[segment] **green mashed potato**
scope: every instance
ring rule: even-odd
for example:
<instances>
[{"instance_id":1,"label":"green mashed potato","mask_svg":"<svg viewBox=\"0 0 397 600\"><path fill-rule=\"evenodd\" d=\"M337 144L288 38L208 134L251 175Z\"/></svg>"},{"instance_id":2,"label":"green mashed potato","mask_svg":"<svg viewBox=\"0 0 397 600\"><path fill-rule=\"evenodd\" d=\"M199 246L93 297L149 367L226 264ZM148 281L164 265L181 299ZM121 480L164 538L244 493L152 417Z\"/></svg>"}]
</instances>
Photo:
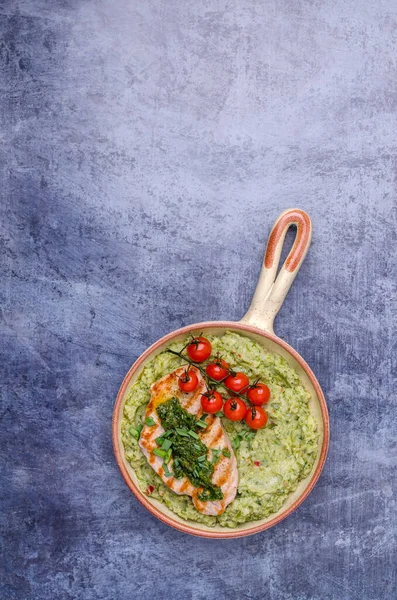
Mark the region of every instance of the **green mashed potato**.
<instances>
[{"instance_id":1,"label":"green mashed potato","mask_svg":"<svg viewBox=\"0 0 397 600\"><path fill-rule=\"evenodd\" d=\"M150 485L154 488L150 496L165 503L168 508L181 517L210 526L220 525L231 528L243 523L264 518L279 510L287 497L310 472L318 453L318 435L316 422L310 412L308 404L311 395L302 385L296 372L281 356L266 351L261 345L247 337L229 331L221 337L208 336L212 344L214 357L218 351L232 369L244 371L252 381L258 378L267 384L271 392L270 402L265 407L269 417L267 425L256 433L254 439L244 438L244 434L252 431L243 423L236 423L222 417L222 421L231 441L235 440L239 482L236 498L219 517L203 515L195 509L189 496L176 494L168 488L150 466L141 452L137 440L128 432L131 426L136 428L143 423L146 406L150 397L150 387L152 383L184 364L181 359L166 352L159 354L147 364L139 378L130 391L125 405L121 428L126 458L136 473L141 490L145 493ZM184 345L181 341L170 346L172 350L180 351Z\"/></svg>"}]
</instances>

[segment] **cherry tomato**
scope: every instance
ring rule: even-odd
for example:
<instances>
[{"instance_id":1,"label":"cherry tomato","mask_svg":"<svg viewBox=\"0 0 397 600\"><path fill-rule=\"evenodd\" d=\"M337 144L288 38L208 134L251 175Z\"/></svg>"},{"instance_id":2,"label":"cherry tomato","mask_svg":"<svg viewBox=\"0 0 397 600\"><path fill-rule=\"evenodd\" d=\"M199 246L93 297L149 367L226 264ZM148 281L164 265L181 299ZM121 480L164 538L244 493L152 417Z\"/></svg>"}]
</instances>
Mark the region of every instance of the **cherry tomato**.
<instances>
[{"instance_id":1,"label":"cherry tomato","mask_svg":"<svg viewBox=\"0 0 397 600\"><path fill-rule=\"evenodd\" d=\"M213 414L221 410L223 405L223 400L222 395L215 391L213 392L209 392L201 396L201 405L205 413Z\"/></svg>"},{"instance_id":2,"label":"cherry tomato","mask_svg":"<svg viewBox=\"0 0 397 600\"><path fill-rule=\"evenodd\" d=\"M248 387L249 383L249 379L244 373L240 372L236 372L236 373L228 375L224 383L227 388L234 392L239 393L243 391Z\"/></svg>"},{"instance_id":3,"label":"cherry tomato","mask_svg":"<svg viewBox=\"0 0 397 600\"><path fill-rule=\"evenodd\" d=\"M229 371L229 367L227 362L221 359L217 359L216 361L211 363L207 365L206 370L207 375L213 379L217 381L221 381L228 375Z\"/></svg>"},{"instance_id":4,"label":"cherry tomato","mask_svg":"<svg viewBox=\"0 0 397 600\"><path fill-rule=\"evenodd\" d=\"M267 385L263 383L256 383L248 389L247 395L252 404L256 406L260 406L268 402L270 397L270 391Z\"/></svg>"},{"instance_id":5,"label":"cherry tomato","mask_svg":"<svg viewBox=\"0 0 397 600\"><path fill-rule=\"evenodd\" d=\"M259 429L263 428L266 424L269 417L263 408L257 406L254 406L247 409L245 417L245 421L250 428L255 429Z\"/></svg>"},{"instance_id":6,"label":"cherry tomato","mask_svg":"<svg viewBox=\"0 0 397 600\"><path fill-rule=\"evenodd\" d=\"M224 409L224 413L226 417L230 420L235 421L240 421L244 418L247 411L246 405L242 399L237 397L231 397L225 402Z\"/></svg>"},{"instance_id":7,"label":"cherry tomato","mask_svg":"<svg viewBox=\"0 0 397 600\"><path fill-rule=\"evenodd\" d=\"M187 393L195 390L198 384L198 378L196 373L192 370L187 369L178 379L178 383L179 387L182 391Z\"/></svg>"},{"instance_id":8,"label":"cherry tomato","mask_svg":"<svg viewBox=\"0 0 397 600\"><path fill-rule=\"evenodd\" d=\"M208 359L211 354L212 350L211 344L209 340L201 336L193 338L192 342L187 346L187 352L191 360L198 363L202 362Z\"/></svg>"}]
</instances>

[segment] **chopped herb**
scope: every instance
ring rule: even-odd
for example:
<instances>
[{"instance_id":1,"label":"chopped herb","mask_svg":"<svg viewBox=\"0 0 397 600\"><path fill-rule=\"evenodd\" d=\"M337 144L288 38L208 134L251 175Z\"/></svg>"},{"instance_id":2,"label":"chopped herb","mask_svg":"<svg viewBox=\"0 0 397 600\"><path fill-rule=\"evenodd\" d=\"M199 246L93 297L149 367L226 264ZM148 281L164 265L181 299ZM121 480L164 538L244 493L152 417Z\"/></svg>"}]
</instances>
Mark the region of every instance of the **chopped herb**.
<instances>
[{"instance_id":1,"label":"chopped herb","mask_svg":"<svg viewBox=\"0 0 397 600\"><path fill-rule=\"evenodd\" d=\"M206 455L201 455L203 456L200 456L197 458L198 462L202 462L202 461L206 460Z\"/></svg>"},{"instance_id":2,"label":"chopped herb","mask_svg":"<svg viewBox=\"0 0 397 600\"><path fill-rule=\"evenodd\" d=\"M164 473L166 477L167 476L168 477L173 475L173 473L169 470L167 465L165 461L163 464Z\"/></svg>"},{"instance_id":3,"label":"chopped herb","mask_svg":"<svg viewBox=\"0 0 397 600\"><path fill-rule=\"evenodd\" d=\"M234 449L238 449L240 445L240 440L239 436L237 436L233 439L232 444Z\"/></svg>"},{"instance_id":4,"label":"chopped herb","mask_svg":"<svg viewBox=\"0 0 397 600\"><path fill-rule=\"evenodd\" d=\"M166 451L170 449L172 444L172 441L168 439L165 439L162 443L161 448L162 450L166 450Z\"/></svg>"},{"instance_id":5,"label":"chopped herb","mask_svg":"<svg viewBox=\"0 0 397 600\"><path fill-rule=\"evenodd\" d=\"M241 440L245 439L249 439L253 432L249 431L251 430L246 430L244 429L237 433L237 435L240 439Z\"/></svg>"},{"instance_id":6,"label":"chopped herb","mask_svg":"<svg viewBox=\"0 0 397 600\"><path fill-rule=\"evenodd\" d=\"M140 434L143 428L143 425L141 424L139 424L136 429L137 429L137 430L139 433Z\"/></svg>"},{"instance_id":7,"label":"chopped herb","mask_svg":"<svg viewBox=\"0 0 397 600\"><path fill-rule=\"evenodd\" d=\"M149 418L146 418L145 423L148 426L152 426L156 425L156 424L155 420L151 417L147 417Z\"/></svg>"},{"instance_id":8,"label":"chopped herb","mask_svg":"<svg viewBox=\"0 0 397 600\"><path fill-rule=\"evenodd\" d=\"M190 436L196 439L200 439L198 434L195 432L191 430L189 430L188 433Z\"/></svg>"},{"instance_id":9,"label":"chopped herb","mask_svg":"<svg viewBox=\"0 0 397 600\"><path fill-rule=\"evenodd\" d=\"M182 436L189 437L189 433L186 429L180 428L176 428L176 432L180 435Z\"/></svg>"},{"instance_id":10,"label":"chopped herb","mask_svg":"<svg viewBox=\"0 0 397 600\"><path fill-rule=\"evenodd\" d=\"M216 413L215 414L216 417L220 417L223 416L223 412L221 411L219 411Z\"/></svg>"},{"instance_id":11,"label":"chopped herb","mask_svg":"<svg viewBox=\"0 0 397 600\"><path fill-rule=\"evenodd\" d=\"M158 446L161 446L165 440L165 439L163 435L162 435L154 440L156 441L156 442Z\"/></svg>"},{"instance_id":12,"label":"chopped herb","mask_svg":"<svg viewBox=\"0 0 397 600\"><path fill-rule=\"evenodd\" d=\"M196 421L196 417L183 408L176 398L172 398L162 403L157 408L157 412L161 420L163 426L165 430L180 428L186 430L193 429Z\"/></svg>"},{"instance_id":13,"label":"chopped herb","mask_svg":"<svg viewBox=\"0 0 397 600\"><path fill-rule=\"evenodd\" d=\"M171 429L166 431L162 434L162 437L166 438L170 436L173 432L173 430Z\"/></svg>"},{"instance_id":14,"label":"chopped herb","mask_svg":"<svg viewBox=\"0 0 397 600\"><path fill-rule=\"evenodd\" d=\"M166 454L166 451L162 450L158 448L155 448L152 453L160 457L165 458Z\"/></svg>"},{"instance_id":15,"label":"chopped herb","mask_svg":"<svg viewBox=\"0 0 397 600\"><path fill-rule=\"evenodd\" d=\"M200 419L196 422L196 426L200 427L201 428L207 428L208 424L204 421Z\"/></svg>"},{"instance_id":16,"label":"chopped herb","mask_svg":"<svg viewBox=\"0 0 397 600\"><path fill-rule=\"evenodd\" d=\"M203 490L198 496L198 498L202 501L207 501L215 499L212 493L211 489L203 489ZM222 498L218 497L217 499L221 499L223 498L223 494L220 490L220 493L222 493ZM219 490L221 489L219 488L218 488ZM213 486L216 487L218 486Z\"/></svg>"},{"instance_id":17,"label":"chopped herb","mask_svg":"<svg viewBox=\"0 0 397 600\"><path fill-rule=\"evenodd\" d=\"M231 456L231 454L228 448L224 448L222 451L223 455L226 457L230 458Z\"/></svg>"},{"instance_id":18,"label":"chopped herb","mask_svg":"<svg viewBox=\"0 0 397 600\"><path fill-rule=\"evenodd\" d=\"M221 452L221 450L219 449L212 449L212 464L216 464L218 462Z\"/></svg>"},{"instance_id":19,"label":"chopped herb","mask_svg":"<svg viewBox=\"0 0 397 600\"><path fill-rule=\"evenodd\" d=\"M134 438L138 440L140 435L140 432L136 429L134 427L130 427L129 432Z\"/></svg>"},{"instance_id":20,"label":"chopped herb","mask_svg":"<svg viewBox=\"0 0 397 600\"><path fill-rule=\"evenodd\" d=\"M246 435L246 439L248 442L250 450L252 447L252 442L254 439L256 435L256 433L254 432L250 432Z\"/></svg>"},{"instance_id":21,"label":"chopped herb","mask_svg":"<svg viewBox=\"0 0 397 600\"><path fill-rule=\"evenodd\" d=\"M170 449L167 450L166 455L164 458L164 462L167 463L168 463L171 457L172 451L171 447Z\"/></svg>"}]
</instances>

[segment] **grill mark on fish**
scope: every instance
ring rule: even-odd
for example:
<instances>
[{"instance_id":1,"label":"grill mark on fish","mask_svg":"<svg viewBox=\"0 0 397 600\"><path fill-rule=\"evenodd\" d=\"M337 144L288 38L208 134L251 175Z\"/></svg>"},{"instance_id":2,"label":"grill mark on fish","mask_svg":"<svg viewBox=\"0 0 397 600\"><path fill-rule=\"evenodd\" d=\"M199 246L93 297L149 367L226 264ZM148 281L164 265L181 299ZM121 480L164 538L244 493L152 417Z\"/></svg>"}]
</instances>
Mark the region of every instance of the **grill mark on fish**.
<instances>
[{"instance_id":1,"label":"grill mark on fish","mask_svg":"<svg viewBox=\"0 0 397 600\"><path fill-rule=\"evenodd\" d=\"M180 488L180 492L182 493L188 490L191 484L190 483L186 477L186 481L183 482Z\"/></svg>"},{"instance_id":2,"label":"grill mark on fish","mask_svg":"<svg viewBox=\"0 0 397 600\"><path fill-rule=\"evenodd\" d=\"M218 444L219 440L223 437L223 433L221 428L220 426L217 432L216 432L214 437L212 441L212 445L218 446Z\"/></svg>"},{"instance_id":3,"label":"grill mark on fish","mask_svg":"<svg viewBox=\"0 0 397 600\"><path fill-rule=\"evenodd\" d=\"M208 427L203 434L202 439L203 443L205 443L209 448L214 447L212 448L217 448L217 441L222 437L224 432L223 428L219 419L218 418L218 423L214 423L212 427Z\"/></svg>"},{"instance_id":4,"label":"grill mark on fish","mask_svg":"<svg viewBox=\"0 0 397 600\"><path fill-rule=\"evenodd\" d=\"M141 433L140 438L140 442L145 445L147 449L152 451L157 446L156 442L156 438L160 437L164 431L163 427L159 424L156 426L144 426Z\"/></svg>"},{"instance_id":5,"label":"grill mark on fish","mask_svg":"<svg viewBox=\"0 0 397 600\"><path fill-rule=\"evenodd\" d=\"M222 457L218 463L217 462L217 467L214 473L214 477L213 479L216 484L221 487L226 483L230 475L230 466L226 465L226 468L224 468L226 461Z\"/></svg>"},{"instance_id":6,"label":"grill mark on fish","mask_svg":"<svg viewBox=\"0 0 397 600\"><path fill-rule=\"evenodd\" d=\"M186 394L186 399L182 395L182 400L185 400L185 402L181 402L182 406L191 413L193 411L191 410L197 402L196 412L198 417L201 409L201 415L202 413L200 396L205 392L206 388L204 380L201 380L195 390L189 394Z\"/></svg>"}]
</instances>

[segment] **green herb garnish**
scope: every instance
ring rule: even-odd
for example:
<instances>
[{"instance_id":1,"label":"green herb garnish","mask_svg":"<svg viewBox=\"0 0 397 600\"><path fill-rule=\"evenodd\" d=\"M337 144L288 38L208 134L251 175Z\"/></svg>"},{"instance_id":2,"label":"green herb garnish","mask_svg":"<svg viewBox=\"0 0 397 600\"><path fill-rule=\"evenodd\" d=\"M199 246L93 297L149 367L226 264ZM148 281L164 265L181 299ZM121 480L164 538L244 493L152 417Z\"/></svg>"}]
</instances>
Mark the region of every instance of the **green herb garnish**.
<instances>
[{"instance_id":1,"label":"green herb garnish","mask_svg":"<svg viewBox=\"0 0 397 600\"><path fill-rule=\"evenodd\" d=\"M214 464L207 459L208 447L201 441L199 436L194 430L196 423L195 416L184 409L176 398L171 398L157 407L157 413L165 430L173 430L169 437L172 442L173 472L175 478L187 477L195 487L203 488L197 497L203 501L223 499L222 489L212 483L212 477L214 470ZM171 449L166 452L170 453Z\"/></svg>"},{"instance_id":2,"label":"green herb garnish","mask_svg":"<svg viewBox=\"0 0 397 600\"><path fill-rule=\"evenodd\" d=\"M162 450L158 448L156 448L153 450L153 454L163 458L165 458L166 454L167 454L166 451Z\"/></svg>"},{"instance_id":3,"label":"green herb garnish","mask_svg":"<svg viewBox=\"0 0 397 600\"><path fill-rule=\"evenodd\" d=\"M129 429L129 433L136 439L138 440L140 435L140 432L136 429L134 427L130 427Z\"/></svg>"},{"instance_id":4,"label":"green herb garnish","mask_svg":"<svg viewBox=\"0 0 397 600\"><path fill-rule=\"evenodd\" d=\"M189 437L189 433L186 429L182 428L176 428L176 432L180 435L182 436Z\"/></svg>"},{"instance_id":5,"label":"green herb garnish","mask_svg":"<svg viewBox=\"0 0 397 600\"><path fill-rule=\"evenodd\" d=\"M222 451L222 454L226 457L230 458L231 456L231 454L228 448L224 448Z\"/></svg>"},{"instance_id":6,"label":"green herb garnish","mask_svg":"<svg viewBox=\"0 0 397 600\"><path fill-rule=\"evenodd\" d=\"M208 424L204 421L200 419L196 422L196 426L200 427L201 428L207 428Z\"/></svg>"},{"instance_id":7,"label":"green herb garnish","mask_svg":"<svg viewBox=\"0 0 397 600\"><path fill-rule=\"evenodd\" d=\"M145 423L148 426L152 426L156 425L156 424L155 420L151 417L147 417L149 418L146 418Z\"/></svg>"},{"instance_id":8,"label":"green herb garnish","mask_svg":"<svg viewBox=\"0 0 397 600\"><path fill-rule=\"evenodd\" d=\"M233 439L232 444L234 449L238 449L240 445L240 438L241 437L237 436Z\"/></svg>"},{"instance_id":9,"label":"green herb garnish","mask_svg":"<svg viewBox=\"0 0 397 600\"><path fill-rule=\"evenodd\" d=\"M173 473L169 470L167 465L165 461L164 460L163 467L165 476L167 476L168 477L173 475Z\"/></svg>"},{"instance_id":10,"label":"green herb garnish","mask_svg":"<svg viewBox=\"0 0 397 600\"><path fill-rule=\"evenodd\" d=\"M212 449L212 464L216 464L218 462L221 452L221 450L219 449Z\"/></svg>"},{"instance_id":11,"label":"green herb garnish","mask_svg":"<svg viewBox=\"0 0 397 600\"><path fill-rule=\"evenodd\" d=\"M170 449L172 444L172 440L168 439L166 439L162 442L161 447L161 449L166 451Z\"/></svg>"},{"instance_id":12,"label":"green herb garnish","mask_svg":"<svg viewBox=\"0 0 397 600\"><path fill-rule=\"evenodd\" d=\"M246 438L245 438L248 442L250 450L252 447L252 442L254 439L256 435L256 433L254 432L249 432L246 436Z\"/></svg>"},{"instance_id":13,"label":"green herb garnish","mask_svg":"<svg viewBox=\"0 0 397 600\"><path fill-rule=\"evenodd\" d=\"M217 417L221 417L223 416L223 412L221 411L217 411L219 412L215 413L216 418Z\"/></svg>"}]
</instances>

